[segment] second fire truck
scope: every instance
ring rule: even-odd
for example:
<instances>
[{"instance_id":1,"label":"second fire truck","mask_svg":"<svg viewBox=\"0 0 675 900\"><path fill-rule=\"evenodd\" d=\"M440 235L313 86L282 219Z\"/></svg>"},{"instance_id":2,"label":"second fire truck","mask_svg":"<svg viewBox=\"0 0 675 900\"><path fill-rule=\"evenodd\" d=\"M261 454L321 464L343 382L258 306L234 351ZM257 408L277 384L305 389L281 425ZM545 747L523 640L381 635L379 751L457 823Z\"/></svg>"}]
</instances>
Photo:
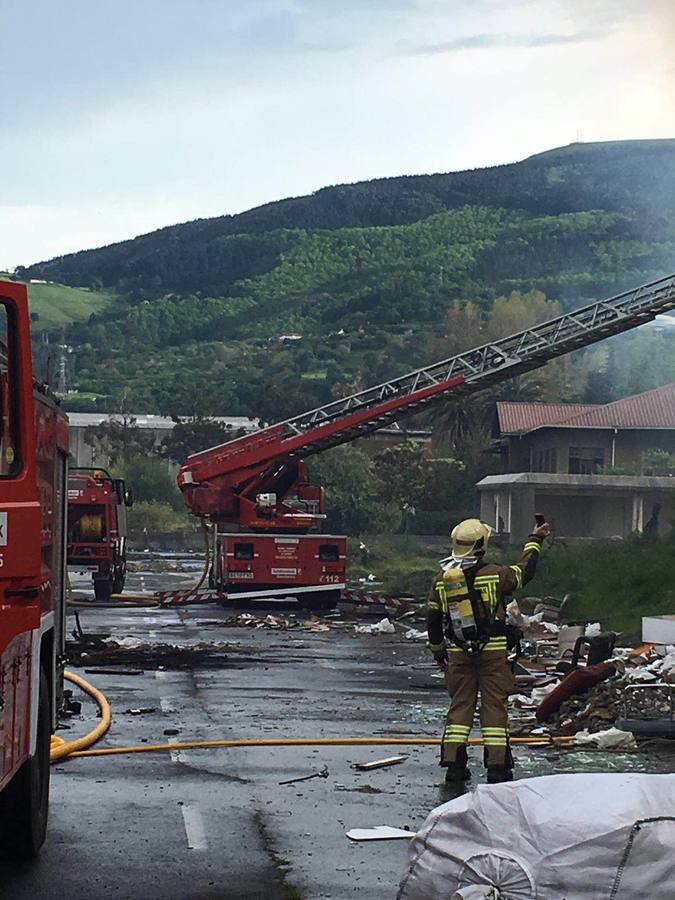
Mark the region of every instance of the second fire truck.
<instances>
[{"instance_id":1,"label":"second fire truck","mask_svg":"<svg viewBox=\"0 0 675 900\"><path fill-rule=\"evenodd\" d=\"M126 487L123 479L111 477L104 468L70 468L68 483L68 528L67 561L71 570L92 572L96 601L108 601L112 595L123 592L126 575L127 525L126 510L133 502L131 493Z\"/></svg>"}]
</instances>

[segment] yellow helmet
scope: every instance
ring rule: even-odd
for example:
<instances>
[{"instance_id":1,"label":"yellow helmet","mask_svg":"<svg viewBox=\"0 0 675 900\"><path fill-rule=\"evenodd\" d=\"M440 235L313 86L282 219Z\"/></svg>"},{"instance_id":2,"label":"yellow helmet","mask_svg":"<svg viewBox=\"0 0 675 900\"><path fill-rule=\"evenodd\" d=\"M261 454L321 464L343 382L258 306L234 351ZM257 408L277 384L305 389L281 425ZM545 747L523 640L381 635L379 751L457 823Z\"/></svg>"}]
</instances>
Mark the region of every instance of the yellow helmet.
<instances>
[{"instance_id":1,"label":"yellow helmet","mask_svg":"<svg viewBox=\"0 0 675 900\"><path fill-rule=\"evenodd\" d=\"M475 518L461 521L452 531L451 536L453 557L462 558L473 556L476 552L482 552L486 551L493 530L486 524Z\"/></svg>"}]
</instances>

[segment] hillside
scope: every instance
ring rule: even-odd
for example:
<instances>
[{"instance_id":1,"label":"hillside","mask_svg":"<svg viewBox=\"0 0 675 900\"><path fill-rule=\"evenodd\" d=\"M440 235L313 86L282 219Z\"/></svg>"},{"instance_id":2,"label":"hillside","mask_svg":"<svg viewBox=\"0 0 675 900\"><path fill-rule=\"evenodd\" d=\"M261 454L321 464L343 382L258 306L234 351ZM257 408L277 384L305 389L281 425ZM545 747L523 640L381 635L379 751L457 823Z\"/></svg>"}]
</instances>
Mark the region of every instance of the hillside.
<instances>
[{"instance_id":1,"label":"hillside","mask_svg":"<svg viewBox=\"0 0 675 900\"><path fill-rule=\"evenodd\" d=\"M435 358L446 312L454 300L470 300L486 311L497 296L536 289L569 307L650 279L675 268L675 141L642 141L569 146L510 165L443 175L401 177L324 189L313 195L277 202L242 214L176 225L120 244L65 256L21 270L19 275L92 288L92 301L107 290L102 306L90 306L91 317L69 327L68 342L75 347L72 381L79 391L98 396L97 402L70 397L71 406L116 408L120 402L147 412L252 413L274 419L325 401L355 385L371 383ZM287 332L301 333L303 339L287 343L276 339Z\"/></svg>"},{"instance_id":2,"label":"hillside","mask_svg":"<svg viewBox=\"0 0 675 900\"><path fill-rule=\"evenodd\" d=\"M237 281L267 272L294 241L287 231L404 225L419 221L442 211L476 205L522 210L536 216L595 210L632 212L649 222L670 216L671 229L675 210L675 140L656 140L573 145L533 156L514 164L447 174L398 177L324 188L311 195L274 202L237 215L200 220L169 227L128 241L95 250L71 254L18 270L21 278L42 278L78 286L89 284L123 288L140 287L152 290L227 292Z\"/></svg>"}]
</instances>

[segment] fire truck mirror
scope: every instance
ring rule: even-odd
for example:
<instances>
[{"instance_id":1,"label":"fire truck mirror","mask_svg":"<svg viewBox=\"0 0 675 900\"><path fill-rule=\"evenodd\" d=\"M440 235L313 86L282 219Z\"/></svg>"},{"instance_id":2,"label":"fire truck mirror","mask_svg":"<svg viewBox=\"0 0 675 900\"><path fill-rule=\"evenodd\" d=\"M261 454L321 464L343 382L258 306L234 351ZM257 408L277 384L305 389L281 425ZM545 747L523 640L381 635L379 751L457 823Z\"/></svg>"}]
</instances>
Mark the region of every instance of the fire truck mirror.
<instances>
[{"instance_id":1,"label":"fire truck mirror","mask_svg":"<svg viewBox=\"0 0 675 900\"><path fill-rule=\"evenodd\" d=\"M18 344L16 332L16 318L13 304L0 298L0 477L14 477L22 470L18 444L19 428L20 391L16 375L18 368L17 364Z\"/></svg>"},{"instance_id":2,"label":"fire truck mirror","mask_svg":"<svg viewBox=\"0 0 675 900\"><path fill-rule=\"evenodd\" d=\"M132 487L127 488L123 479L115 479L115 489L120 503L123 503L126 507L131 508L133 505L134 500Z\"/></svg>"}]
</instances>

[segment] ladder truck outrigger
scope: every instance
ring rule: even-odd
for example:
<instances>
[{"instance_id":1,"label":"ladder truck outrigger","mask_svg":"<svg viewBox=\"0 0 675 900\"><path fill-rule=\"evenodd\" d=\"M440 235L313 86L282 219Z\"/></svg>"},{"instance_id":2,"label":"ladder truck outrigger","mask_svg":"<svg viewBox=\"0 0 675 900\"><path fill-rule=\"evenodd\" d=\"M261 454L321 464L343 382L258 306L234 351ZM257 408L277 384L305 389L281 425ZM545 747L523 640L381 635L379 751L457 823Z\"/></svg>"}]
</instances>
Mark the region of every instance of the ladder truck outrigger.
<instances>
[{"instance_id":1,"label":"ladder truck outrigger","mask_svg":"<svg viewBox=\"0 0 675 900\"><path fill-rule=\"evenodd\" d=\"M0 854L27 857L36 856L45 836L48 812L50 741L62 703L64 658L68 429L67 419L47 387L33 380L27 291L24 284L0 280L0 822Z\"/></svg>"},{"instance_id":2,"label":"ladder truck outrigger","mask_svg":"<svg viewBox=\"0 0 675 900\"><path fill-rule=\"evenodd\" d=\"M311 608L330 608L336 604L346 584L346 537L318 534L325 518L323 487L309 484L304 461L307 457L351 441L446 397L461 398L504 380L538 368L554 358L638 326L675 307L675 274L576 310L500 340L476 348L295 417L190 456L178 474L178 483L190 511L215 525L211 584L223 597L247 599L293 596Z\"/></svg>"}]
</instances>

